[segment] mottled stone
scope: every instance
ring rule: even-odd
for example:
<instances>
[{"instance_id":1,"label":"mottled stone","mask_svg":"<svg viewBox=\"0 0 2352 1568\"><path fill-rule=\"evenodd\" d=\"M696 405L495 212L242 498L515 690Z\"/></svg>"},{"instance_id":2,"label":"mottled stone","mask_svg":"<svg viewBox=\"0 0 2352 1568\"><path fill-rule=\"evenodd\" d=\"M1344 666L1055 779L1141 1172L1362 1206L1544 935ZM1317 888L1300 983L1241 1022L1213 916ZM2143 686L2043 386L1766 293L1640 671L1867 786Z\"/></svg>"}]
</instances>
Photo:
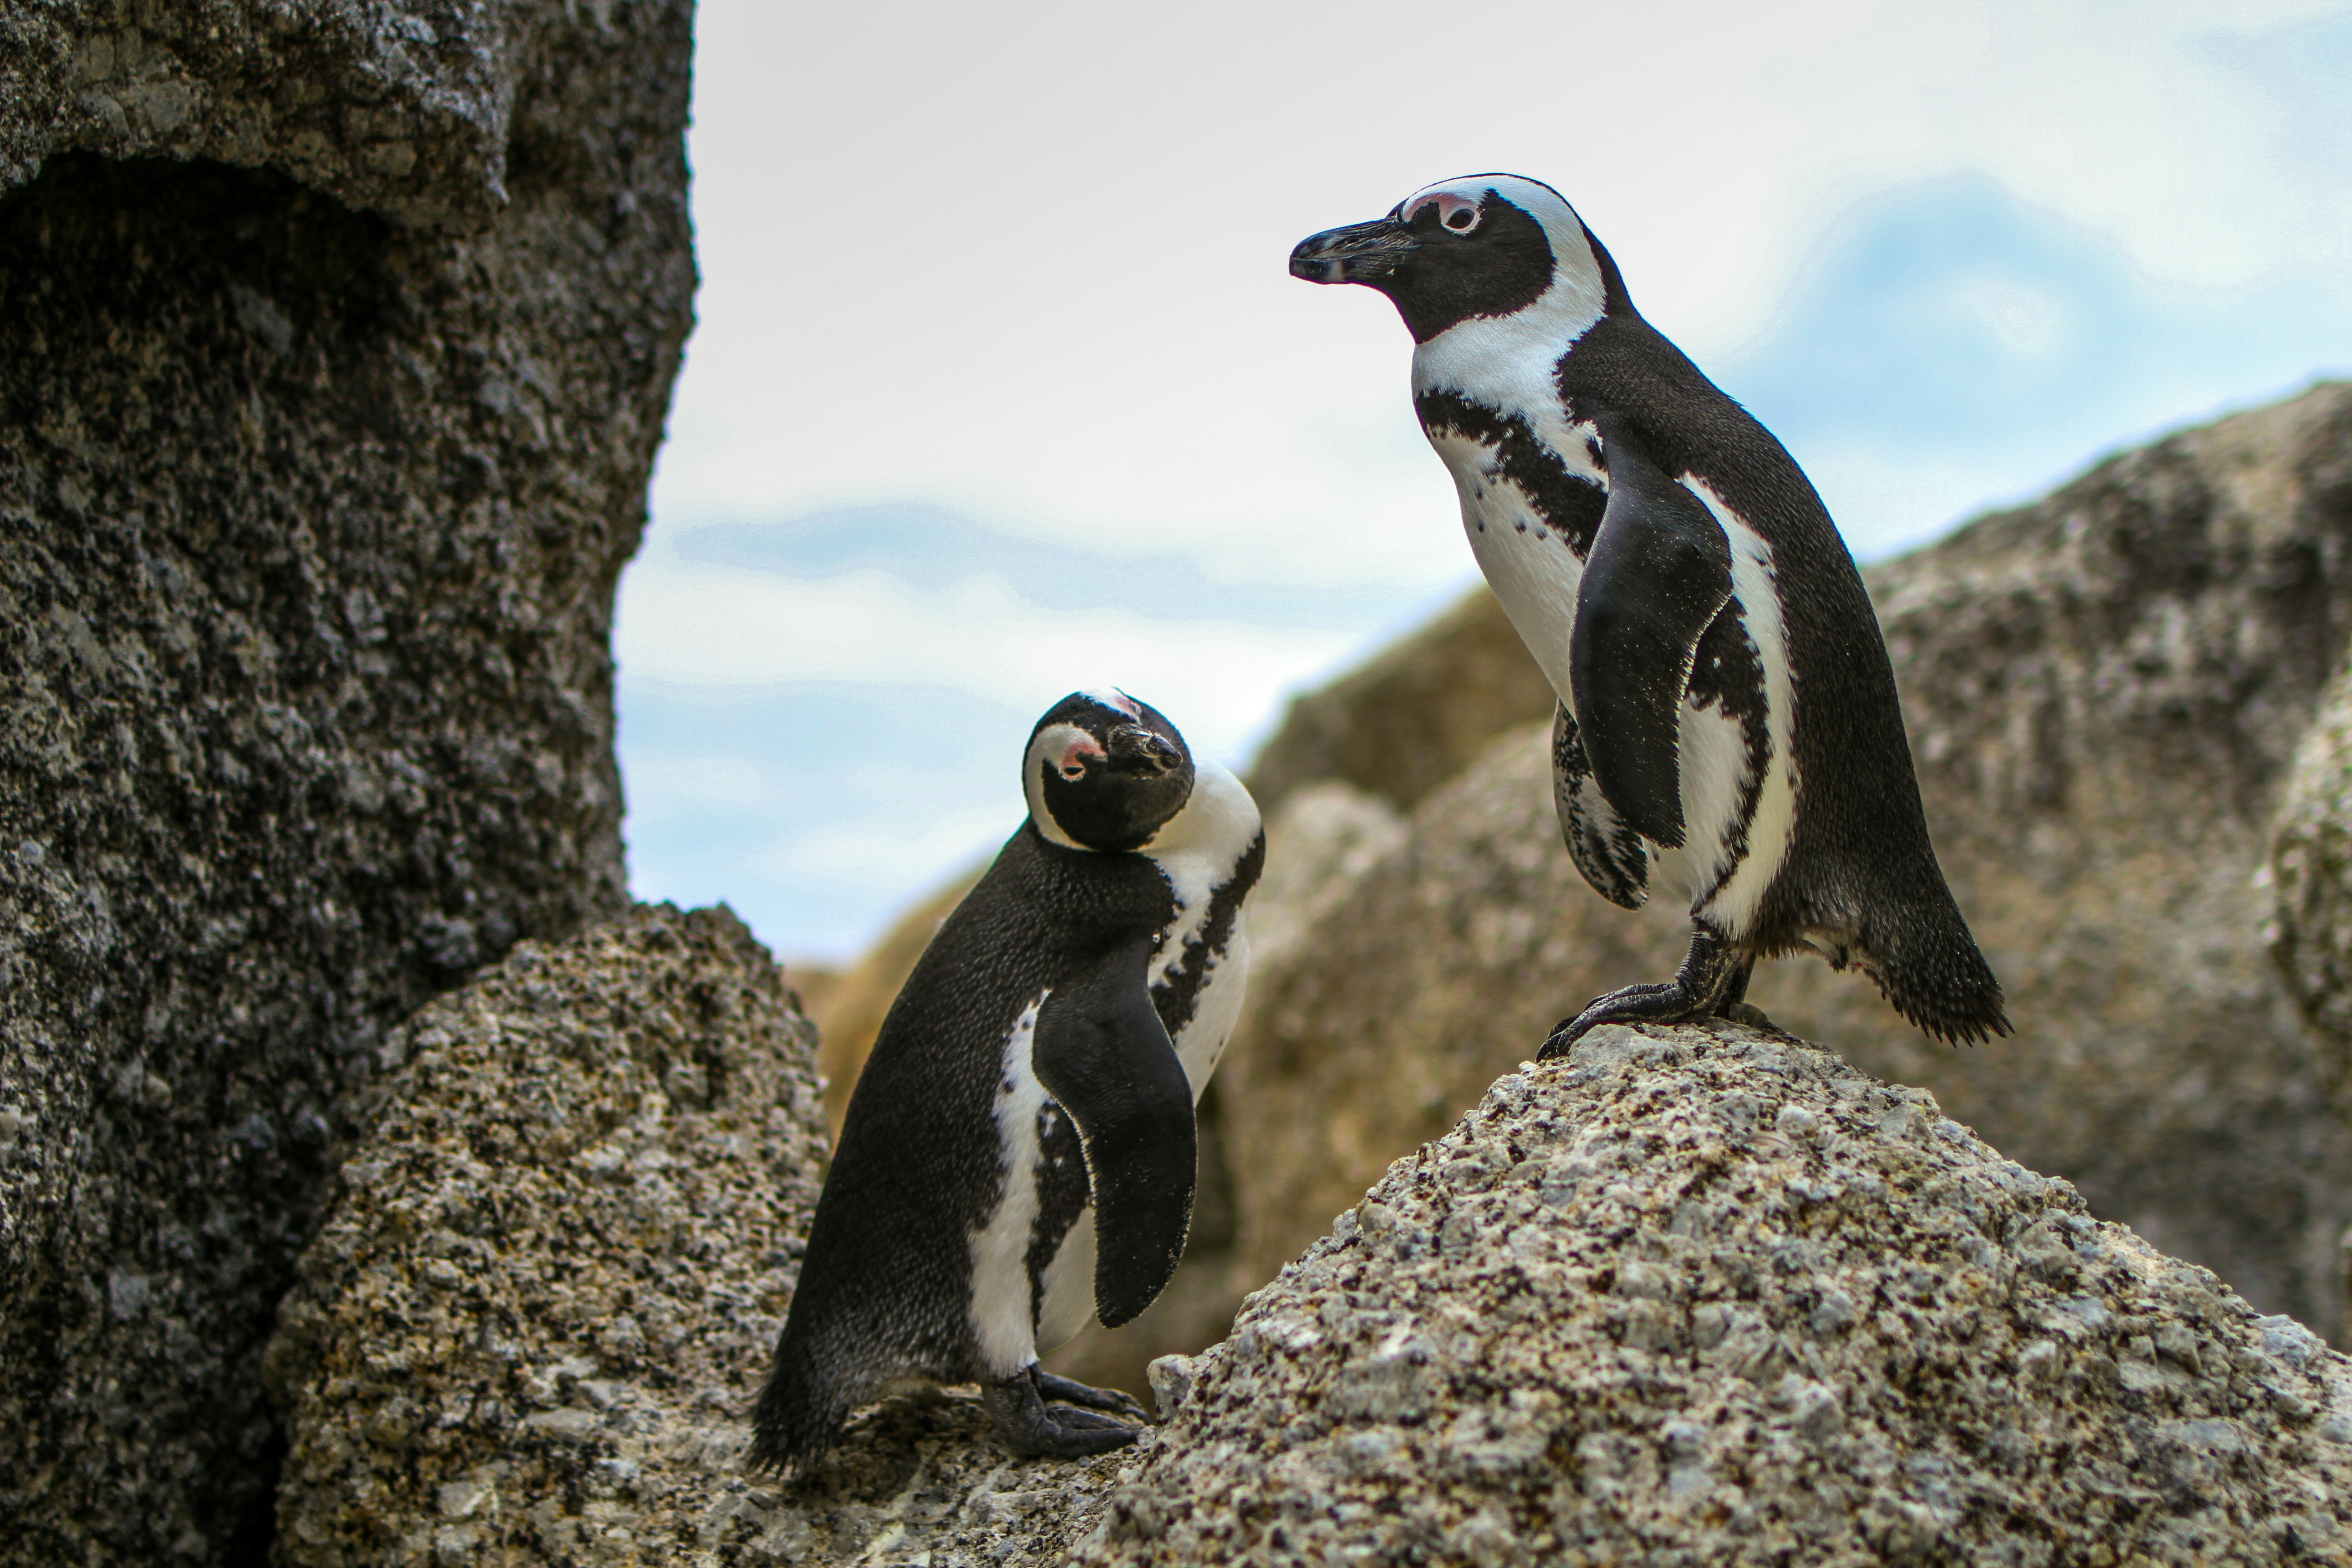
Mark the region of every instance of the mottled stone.
<instances>
[{"instance_id":1,"label":"mottled stone","mask_svg":"<svg viewBox=\"0 0 2352 1568\"><path fill-rule=\"evenodd\" d=\"M1727 1025L1596 1029L1564 1060L1507 1075L1452 1131L1397 1163L1328 1236L1244 1304L1231 1337L1167 1380L1174 1419L1130 1468L1080 1563L1863 1563L1878 1562L2263 1563L2352 1554L2352 1363L2289 1318L2263 1316L2210 1272L2162 1256L2125 1227L2092 1218L2075 1190L2003 1158L1921 1090L1889 1086L1787 1037Z\"/></svg>"},{"instance_id":2,"label":"mottled stone","mask_svg":"<svg viewBox=\"0 0 2352 1568\"><path fill-rule=\"evenodd\" d=\"M2273 955L2292 992L2311 1021L2339 1046L2352 1044L2352 666L2332 681L2315 720L2302 740L2278 816L2270 863L2277 918L2272 931Z\"/></svg>"},{"instance_id":3,"label":"mottled stone","mask_svg":"<svg viewBox=\"0 0 2352 1568\"><path fill-rule=\"evenodd\" d=\"M30 179L46 159L66 152L95 152L117 160L156 155L278 169L351 206L382 212L400 222L480 228L507 205L509 144L533 55L571 43L564 34L631 32L633 19L611 0L589 8L556 4L467 4L460 0L361 4L354 0L206 0L161 5L113 0L57 0L0 12L0 191Z\"/></svg>"},{"instance_id":4,"label":"mottled stone","mask_svg":"<svg viewBox=\"0 0 2352 1568\"><path fill-rule=\"evenodd\" d=\"M14 1550L36 1561L209 1562L258 1548L282 1440L260 1387L259 1354L331 1171L329 1152L390 1027L522 936L557 937L625 907L607 632L614 578L634 546L693 288L682 151L690 41L687 5L270 5L188 3L15 6L0 16L0 1506Z\"/></svg>"},{"instance_id":5,"label":"mottled stone","mask_svg":"<svg viewBox=\"0 0 2352 1568\"><path fill-rule=\"evenodd\" d=\"M1117 1466L1013 1461L996 1446L974 1390L932 1391L887 1402L856 1420L845 1444L805 1481L789 1486L742 1468L746 1425L794 1285L826 1142L812 1026L795 1010L782 973L729 911L646 907L563 944L521 943L499 968L425 1010L386 1039L396 1066L371 1092L324 1228L305 1255L268 1358L271 1390L291 1416L276 1560L288 1568L345 1568L412 1563L833 1564L962 1547L989 1563L1048 1562L1090 1517Z\"/></svg>"}]
</instances>

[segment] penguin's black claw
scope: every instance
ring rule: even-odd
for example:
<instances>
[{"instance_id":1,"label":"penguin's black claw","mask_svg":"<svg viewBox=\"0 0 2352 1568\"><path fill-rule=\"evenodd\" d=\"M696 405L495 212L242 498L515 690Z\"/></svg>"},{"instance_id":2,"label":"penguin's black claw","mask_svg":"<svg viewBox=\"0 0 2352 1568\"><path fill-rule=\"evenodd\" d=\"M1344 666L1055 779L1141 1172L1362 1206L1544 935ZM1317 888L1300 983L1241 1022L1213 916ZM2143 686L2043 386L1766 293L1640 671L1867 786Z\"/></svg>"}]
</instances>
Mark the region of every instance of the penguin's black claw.
<instances>
[{"instance_id":1,"label":"penguin's black claw","mask_svg":"<svg viewBox=\"0 0 2352 1568\"><path fill-rule=\"evenodd\" d=\"M1086 1458L1131 1444L1139 1436L1137 1428L1094 1411L1069 1407L1049 1413L1040 1394L1041 1376L1034 1366L1002 1383L982 1386L982 1398L1002 1443L1017 1457Z\"/></svg>"},{"instance_id":2,"label":"penguin's black claw","mask_svg":"<svg viewBox=\"0 0 2352 1568\"><path fill-rule=\"evenodd\" d=\"M1137 1400L1122 1390L1098 1388L1053 1374L1039 1367L1034 1371L1034 1380L1042 1398L1093 1410L1108 1412L1137 1421L1150 1421L1150 1415Z\"/></svg>"},{"instance_id":3,"label":"penguin's black claw","mask_svg":"<svg viewBox=\"0 0 2352 1568\"><path fill-rule=\"evenodd\" d=\"M1732 948L1703 925L1695 929L1691 946L1677 975L1669 982L1628 986L1596 998L1579 1014L1558 1026L1538 1052L1539 1061L1564 1057L1579 1038L1599 1025L1611 1022L1680 1023L1712 1015L1769 1026L1759 1012L1743 1001L1754 961L1753 955Z\"/></svg>"},{"instance_id":4,"label":"penguin's black claw","mask_svg":"<svg viewBox=\"0 0 2352 1568\"><path fill-rule=\"evenodd\" d=\"M1592 1028L1608 1022L1681 1022L1702 1011L1677 981L1629 986L1595 999L1578 1014L1559 1023L1538 1054L1538 1060L1551 1060L1565 1057L1576 1042Z\"/></svg>"}]
</instances>

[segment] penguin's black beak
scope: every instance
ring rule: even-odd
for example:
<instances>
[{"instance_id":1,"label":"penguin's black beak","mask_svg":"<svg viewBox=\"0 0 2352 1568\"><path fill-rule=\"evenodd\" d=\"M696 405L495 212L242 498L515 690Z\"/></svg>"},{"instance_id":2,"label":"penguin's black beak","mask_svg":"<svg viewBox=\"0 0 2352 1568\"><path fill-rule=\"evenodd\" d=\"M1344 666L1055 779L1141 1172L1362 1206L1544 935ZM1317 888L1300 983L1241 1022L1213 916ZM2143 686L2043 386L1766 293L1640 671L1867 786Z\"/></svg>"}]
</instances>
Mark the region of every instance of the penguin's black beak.
<instances>
[{"instance_id":1,"label":"penguin's black beak","mask_svg":"<svg viewBox=\"0 0 2352 1568\"><path fill-rule=\"evenodd\" d=\"M1163 774L1175 771L1184 761L1178 748L1163 737L1142 726L1123 726L1111 731L1108 739L1107 751L1111 767L1118 772Z\"/></svg>"},{"instance_id":2,"label":"penguin's black beak","mask_svg":"<svg viewBox=\"0 0 2352 1568\"><path fill-rule=\"evenodd\" d=\"M1288 268L1294 277L1318 283L1360 283L1376 286L1389 279L1399 265L1419 247L1411 227L1391 217L1324 231L1301 241L1292 251Z\"/></svg>"}]
</instances>

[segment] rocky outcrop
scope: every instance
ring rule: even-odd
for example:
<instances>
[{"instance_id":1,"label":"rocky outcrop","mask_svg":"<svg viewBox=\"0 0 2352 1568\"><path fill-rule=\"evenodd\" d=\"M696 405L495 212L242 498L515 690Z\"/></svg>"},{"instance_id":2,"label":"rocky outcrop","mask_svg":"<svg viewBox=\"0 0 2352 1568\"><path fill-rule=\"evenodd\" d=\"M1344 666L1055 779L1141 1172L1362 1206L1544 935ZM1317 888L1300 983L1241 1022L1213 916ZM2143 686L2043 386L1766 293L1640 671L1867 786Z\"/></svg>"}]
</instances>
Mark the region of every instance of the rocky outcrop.
<instances>
[{"instance_id":1,"label":"rocky outcrop","mask_svg":"<svg viewBox=\"0 0 2352 1568\"><path fill-rule=\"evenodd\" d=\"M2263 1317L2207 1270L2166 1258L2123 1226L2094 1219L2074 1190L2003 1159L1920 1090L1893 1088L1781 1036L1719 1026L1595 1030L1564 1060L1505 1076L1450 1133L1396 1164L1332 1231L1245 1305L1230 1340L1160 1380L1182 1403L1078 1554L1086 1563L2279 1563L2352 1554L2352 1363L2288 1317Z\"/></svg>"},{"instance_id":2,"label":"rocky outcrop","mask_svg":"<svg viewBox=\"0 0 2352 1568\"><path fill-rule=\"evenodd\" d=\"M846 1563L895 1540L988 1552L987 1561L1047 1561L1115 1469L1013 1463L994 1447L975 1396L933 1394L887 1403L807 1482L788 1488L741 1468L747 1413L765 1375L793 1285L827 1144L811 1027L793 1007L782 973L729 911L645 908L562 945L521 942L502 965L391 1034L383 1054L396 1064L372 1091L323 1229L306 1253L269 1355L270 1384L292 1426L275 1560L288 1568L350 1568L418 1562Z\"/></svg>"},{"instance_id":3,"label":"rocky outcrop","mask_svg":"<svg viewBox=\"0 0 2352 1568\"><path fill-rule=\"evenodd\" d=\"M2021 1161L2074 1181L2095 1211L2217 1272L2265 1308L2326 1328L2337 1321L2339 1236L2352 1219L2352 1138L2328 1101L2335 1054L2306 1029L2266 950L2273 818L2296 752L2352 626L2352 387L2331 385L2107 461L2038 504L1988 518L1870 576L1905 699L1931 829L1961 904L2008 989L2017 1036L1971 1051L1945 1051L1903 1026L1864 981L1807 960L1765 965L1750 994L1772 1017L1883 1078L1921 1085ZM1332 911L1286 957L1259 967L1242 1031L1220 1072L1237 1218L1237 1276L1264 1279L1312 1239L1394 1155L1430 1137L1555 1021L1602 989L1671 973L1686 938L1678 909L1624 914L1588 891L1557 842L1540 725L1511 738L1412 810L1402 845L1330 894Z\"/></svg>"},{"instance_id":4,"label":"rocky outcrop","mask_svg":"<svg viewBox=\"0 0 2352 1568\"><path fill-rule=\"evenodd\" d=\"M553 34L573 30L566 8L551 5L461 5L449 0L413 0L396 6L252 0L201 5L124 5L114 0L71 0L11 9L0 26L0 190L30 180L50 156L89 151L117 160L163 156L277 168L349 207L382 212L401 223L479 228L509 203L506 178L519 98L530 111L523 79Z\"/></svg>"},{"instance_id":5,"label":"rocky outcrop","mask_svg":"<svg viewBox=\"0 0 2352 1568\"><path fill-rule=\"evenodd\" d=\"M0 22L0 1517L26 1561L198 1562L252 1552L266 1536L279 1436L261 1389L260 1352L324 1189L347 1099L368 1079L388 1028L522 936L559 936L625 906L606 634L614 576L634 546L693 287L682 153L691 16L682 5L100 5L15 6Z\"/></svg>"},{"instance_id":6,"label":"rocky outcrop","mask_svg":"<svg viewBox=\"0 0 2352 1568\"><path fill-rule=\"evenodd\" d=\"M1569 1059L1507 1075L1452 1131L1396 1165L1305 1256L1246 1303L1231 1340L1152 1377L1170 1426L1087 1465L1013 1460L996 1447L972 1390L928 1390L868 1409L812 1476L789 1484L742 1468L748 1411L794 1284L825 1137L811 1037L776 969L729 913L658 907L559 944L522 942L501 966L401 1026L268 1360L272 1389L291 1417L277 1561L348 1568L410 1563L1055 1563L1358 1560L1370 1562L2276 1562L2352 1551L2352 1363L2288 1318L2263 1317L2219 1279L2091 1216L2073 1189L2000 1157L1920 1090L1890 1087L1787 1037L1730 1025L1595 1031Z\"/></svg>"}]
</instances>

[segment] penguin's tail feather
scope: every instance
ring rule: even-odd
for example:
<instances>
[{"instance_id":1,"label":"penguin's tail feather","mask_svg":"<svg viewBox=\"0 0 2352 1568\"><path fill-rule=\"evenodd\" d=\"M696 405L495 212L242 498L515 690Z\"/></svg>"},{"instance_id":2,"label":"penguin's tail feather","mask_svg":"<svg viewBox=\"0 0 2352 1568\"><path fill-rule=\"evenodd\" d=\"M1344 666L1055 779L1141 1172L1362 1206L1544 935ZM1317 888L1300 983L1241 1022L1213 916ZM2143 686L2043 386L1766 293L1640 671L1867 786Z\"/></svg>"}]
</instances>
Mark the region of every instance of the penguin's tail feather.
<instances>
[{"instance_id":1,"label":"penguin's tail feather","mask_svg":"<svg viewBox=\"0 0 2352 1568\"><path fill-rule=\"evenodd\" d=\"M1950 1046L1975 1045L2011 1033L2001 986L1938 876L1937 899L1914 901L1887 918L1868 921L1853 961L1872 975L1891 1006L1909 1022L1940 1042Z\"/></svg>"},{"instance_id":2,"label":"penguin's tail feather","mask_svg":"<svg viewBox=\"0 0 2352 1568\"><path fill-rule=\"evenodd\" d=\"M779 1342L777 1357L751 1415L754 1436L746 1458L752 1468L770 1471L787 1479L797 1479L834 1447L856 1402L852 1392L824 1368L804 1338L793 1335L789 1324Z\"/></svg>"}]
</instances>

